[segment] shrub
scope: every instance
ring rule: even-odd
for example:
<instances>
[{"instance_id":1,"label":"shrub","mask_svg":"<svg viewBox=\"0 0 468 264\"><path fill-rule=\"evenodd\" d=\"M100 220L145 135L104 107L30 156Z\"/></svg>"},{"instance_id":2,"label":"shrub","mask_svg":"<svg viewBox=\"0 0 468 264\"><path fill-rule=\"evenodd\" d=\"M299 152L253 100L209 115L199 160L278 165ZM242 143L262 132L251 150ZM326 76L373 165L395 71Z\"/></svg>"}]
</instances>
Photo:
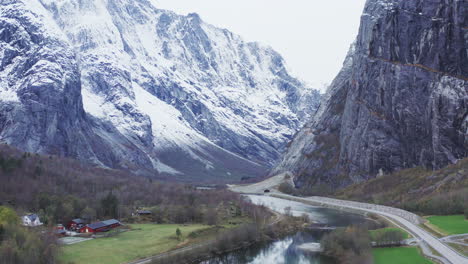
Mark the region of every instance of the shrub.
<instances>
[{"instance_id":1,"label":"shrub","mask_svg":"<svg viewBox=\"0 0 468 264\"><path fill-rule=\"evenodd\" d=\"M0 245L0 263L5 264L28 263L44 264L55 263L56 255L58 247L52 234L47 232L45 233L39 233L25 228L18 225L11 225L9 224L4 226L2 238Z\"/></svg>"},{"instance_id":2,"label":"shrub","mask_svg":"<svg viewBox=\"0 0 468 264\"><path fill-rule=\"evenodd\" d=\"M178 240L180 240L182 236L181 230L178 228L176 230L176 236Z\"/></svg>"},{"instance_id":3,"label":"shrub","mask_svg":"<svg viewBox=\"0 0 468 264\"><path fill-rule=\"evenodd\" d=\"M18 224L19 222L19 218L14 210L4 206L0 206L0 226L2 225L6 225L10 224L11 225Z\"/></svg>"},{"instance_id":4,"label":"shrub","mask_svg":"<svg viewBox=\"0 0 468 264\"><path fill-rule=\"evenodd\" d=\"M295 190L293 186L292 186L288 183L286 182L284 182L279 185L278 190L283 193L293 195L295 194Z\"/></svg>"},{"instance_id":5,"label":"shrub","mask_svg":"<svg viewBox=\"0 0 468 264\"><path fill-rule=\"evenodd\" d=\"M347 228L339 228L324 236L321 241L322 248L324 249L324 254L336 259L339 263L348 264L363 264L372 263L370 238L367 230L357 227L349 227Z\"/></svg>"}]
</instances>

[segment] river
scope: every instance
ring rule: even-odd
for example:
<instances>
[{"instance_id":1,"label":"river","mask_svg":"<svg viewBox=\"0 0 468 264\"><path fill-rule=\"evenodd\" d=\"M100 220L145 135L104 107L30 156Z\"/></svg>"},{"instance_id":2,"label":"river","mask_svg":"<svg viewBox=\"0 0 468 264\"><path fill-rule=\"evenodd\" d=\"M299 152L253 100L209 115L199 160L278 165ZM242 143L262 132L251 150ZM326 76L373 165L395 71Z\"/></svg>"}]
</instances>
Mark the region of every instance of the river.
<instances>
[{"instance_id":1,"label":"river","mask_svg":"<svg viewBox=\"0 0 468 264\"><path fill-rule=\"evenodd\" d=\"M202 264L339 264L331 259L316 253L308 253L298 248L298 246L308 243L318 243L320 239L327 231L317 230L302 231L278 241L258 245L226 254L201 263ZM255 204L264 205L271 209L281 213L285 213L285 208L290 207L292 215L299 216L305 214L309 215L310 219L314 222L326 225L329 227L342 227L357 224L361 224L368 221L364 216L332 209L314 206L267 196L248 195L247 197Z\"/></svg>"}]
</instances>

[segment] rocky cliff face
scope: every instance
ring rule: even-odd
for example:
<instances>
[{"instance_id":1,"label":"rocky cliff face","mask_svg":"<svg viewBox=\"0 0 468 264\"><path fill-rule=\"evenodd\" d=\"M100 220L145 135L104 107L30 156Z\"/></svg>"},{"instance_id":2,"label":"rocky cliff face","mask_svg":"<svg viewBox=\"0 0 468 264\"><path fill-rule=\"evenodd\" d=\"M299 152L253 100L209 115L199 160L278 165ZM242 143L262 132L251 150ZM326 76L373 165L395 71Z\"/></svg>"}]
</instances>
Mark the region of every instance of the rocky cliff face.
<instances>
[{"instance_id":1,"label":"rocky cliff face","mask_svg":"<svg viewBox=\"0 0 468 264\"><path fill-rule=\"evenodd\" d=\"M158 9L148 0L128 1L84 0L3 0L0 7L0 140L28 151L69 156L108 167L132 169L146 175L157 175L186 180L205 179L231 180L246 176L260 175L278 159L281 150L292 135L317 108L319 94L288 74L282 57L272 49L255 43L248 43L227 30L217 28L203 22L198 15L180 16L168 11Z\"/></svg>"},{"instance_id":2,"label":"rocky cliff face","mask_svg":"<svg viewBox=\"0 0 468 264\"><path fill-rule=\"evenodd\" d=\"M360 31L355 44L351 49L343 69L333 83L316 117L299 132L290 144L282 161L271 173L289 171L294 172L298 186L331 186L335 188L364 180L404 168L423 166L436 169L455 162L468 155L468 19L468 7L465 1L447 0L421 1L387 0L368 0L361 21Z\"/></svg>"}]
</instances>

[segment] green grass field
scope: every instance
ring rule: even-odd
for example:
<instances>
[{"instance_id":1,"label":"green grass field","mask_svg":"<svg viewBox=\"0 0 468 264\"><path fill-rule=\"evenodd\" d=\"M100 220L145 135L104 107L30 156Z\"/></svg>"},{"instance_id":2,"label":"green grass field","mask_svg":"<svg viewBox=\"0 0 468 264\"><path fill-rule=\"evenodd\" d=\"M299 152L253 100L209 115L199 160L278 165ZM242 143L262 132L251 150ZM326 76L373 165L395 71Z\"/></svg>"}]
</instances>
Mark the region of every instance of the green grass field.
<instances>
[{"instance_id":1,"label":"green grass field","mask_svg":"<svg viewBox=\"0 0 468 264\"><path fill-rule=\"evenodd\" d=\"M76 244L63 246L60 260L67 264L71 263L78 264L118 264L146 257L170 250L175 247L193 231L205 229L210 227L203 225L191 225L187 226L173 225L137 224L131 225L134 230L121 233L115 237L95 239ZM181 241L177 240L175 234L178 227L182 233Z\"/></svg>"},{"instance_id":2,"label":"green grass field","mask_svg":"<svg viewBox=\"0 0 468 264\"><path fill-rule=\"evenodd\" d=\"M378 234L383 233L389 231L398 231L404 234L404 237L405 239L410 238L410 235L405 231L399 228L393 227L389 227L387 228L383 228L375 230L371 230L369 231L371 238L375 238Z\"/></svg>"},{"instance_id":3,"label":"green grass field","mask_svg":"<svg viewBox=\"0 0 468 264\"><path fill-rule=\"evenodd\" d=\"M444 233L448 235L461 234L468 233L468 221L466 220L465 219L463 215L453 215L449 216L432 216L427 218L427 219L430 223L430 227L432 226L431 225L436 227L437 231Z\"/></svg>"},{"instance_id":4,"label":"green grass field","mask_svg":"<svg viewBox=\"0 0 468 264\"><path fill-rule=\"evenodd\" d=\"M374 258L374 264L434 264L431 261L423 257L419 252L418 248L412 247L398 247L396 248L376 248L372 250Z\"/></svg>"}]
</instances>

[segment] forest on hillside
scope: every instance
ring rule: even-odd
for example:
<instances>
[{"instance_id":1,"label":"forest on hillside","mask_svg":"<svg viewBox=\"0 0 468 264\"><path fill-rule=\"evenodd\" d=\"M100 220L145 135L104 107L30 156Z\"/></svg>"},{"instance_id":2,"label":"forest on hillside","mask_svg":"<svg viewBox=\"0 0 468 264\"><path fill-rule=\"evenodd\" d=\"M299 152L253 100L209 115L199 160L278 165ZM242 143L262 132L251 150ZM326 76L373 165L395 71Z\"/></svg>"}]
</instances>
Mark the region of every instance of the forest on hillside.
<instances>
[{"instance_id":1,"label":"forest on hillside","mask_svg":"<svg viewBox=\"0 0 468 264\"><path fill-rule=\"evenodd\" d=\"M74 160L52 156L46 156L22 152L7 145L0 145L0 178L3 183L0 187L0 203L14 208L20 213L38 213L42 221L49 225L60 223L65 223L74 218L80 217L90 221L106 218L128 219L138 208L150 208L156 212L154 221L161 223L196 223L216 222L216 219L226 217L230 214L247 215L252 215L254 210L264 210L245 201L240 195L224 189L200 190L190 185L155 181L149 178L135 176L123 171L91 167Z\"/></svg>"}]
</instances>

